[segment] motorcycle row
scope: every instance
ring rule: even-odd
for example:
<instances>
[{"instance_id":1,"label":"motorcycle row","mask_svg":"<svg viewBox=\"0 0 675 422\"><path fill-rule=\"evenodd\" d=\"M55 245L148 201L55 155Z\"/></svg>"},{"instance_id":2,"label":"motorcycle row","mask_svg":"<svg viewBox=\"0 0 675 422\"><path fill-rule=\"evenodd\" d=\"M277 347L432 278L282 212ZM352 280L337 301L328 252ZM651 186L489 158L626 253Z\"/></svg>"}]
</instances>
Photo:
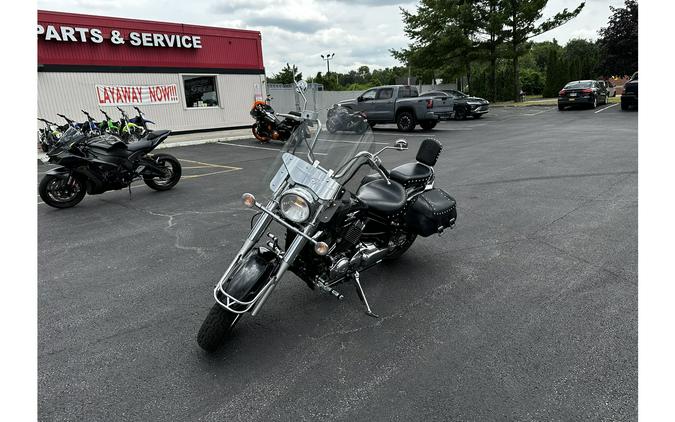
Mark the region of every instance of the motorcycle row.
<instances>
[{"instance_id":1,"label":"motorcycle row","mask_svg":"<svg viewBox=\"0 0 675 422\"><path fill-rule=\"evenodd\" d=\"M170 130L150 130L147 125L155 123L146 119L142 111L136 106L137 116L130 118L124 110L118 107L122 117L118 120L113 120L104 110L100 110L105 118L98 122L86 111L82 110L86 117L86 121L80 123L62 114L57 115L67 121L63 126L39 117L38 120L44 123L45 127L39 130L38 138L41 147L47 156L41 160L45 163L59 165L46 172L39 185L38 192L45 204L57 208L68 208L77 205L86 194L95 195L108 191L129 188L134 181L142 179L146 185L155 190L162 191L170 189L179 182L182 171L180 162L170 154L152 154L152 151L170 135Z\"/></svg>"},{"instance_id":2,"label":"motorcycle row","mask_svg":"<svg viewBox=\"0 0 675 422\"><path fill-rule=\"evenodd\" d=\"M329 115L325 134L317 111L307 110L306 85L296 82L296 90L304 100L304 110L278 115L266 101L255 102L250 113L257 120L251 129L259 141L282 140L283 144L264 181L269 190L259 194L260 200L252 192L241 195L243 204L254 211L250 232L213 289L214 303L197 333L197 343L206 352L215 352L227 339L243 315L257 316L287 272L293 273L310 288L341 300L345 297L339 289L346 284L352 284L368 315L379 319L367 298L361 282L361 273L383 262L399 259L417 240L454 228L457 216L456 200L442 189L435 187L435 170L443 145L432 137L421 142L414 161L389 169L383 164L381 156L391 150L402 152L408 149L408 142L402 139L380 148L364 115L335 109ZM47 153L49 162L62 165L46 173L40 185L40 194L45 202L56 207L74 206L86 193L94 194L113 189L121 189L140 177L152 189L167 190L177 183L181 173L179 161L167 154L151 154L152 150L168 136L169 131L150 131L144 128L138 140L126 142L119 133L90 134L92 120L87 115L90 126L87 130L68 121L68 126Z\"/></svg>"}]
</instances>

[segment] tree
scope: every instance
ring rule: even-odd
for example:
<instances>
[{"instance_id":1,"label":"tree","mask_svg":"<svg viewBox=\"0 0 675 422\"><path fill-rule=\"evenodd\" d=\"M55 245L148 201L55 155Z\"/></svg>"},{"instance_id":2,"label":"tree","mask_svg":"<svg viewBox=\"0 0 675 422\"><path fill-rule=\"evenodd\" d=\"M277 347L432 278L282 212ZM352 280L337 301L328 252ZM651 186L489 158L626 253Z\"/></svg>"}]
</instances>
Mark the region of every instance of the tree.
<instances>
[{"instance_id":1,"label":"tree","mask_svg":"<svg viewBox=\"0 0 675 422\"><path fill-rule=\"evenodd\" d=\"M286 62L286 66L278 73L274 75L270 78L268 78L268 83L289 84L293 83L293 76L295 73L295 80L299 82L302 78L302 73L298 72L298 69L295 65L291 66Z\"/></svg>"},{"instance_id":2,"label":"tree","mask_svg":"<svg viewBox=\"0 0 675 422\"><path fill-rule=\"evenodd\" d=\"M415 14L401 8L404 25L404 31L413 42L405 49L391 51L392 55L403 63L416 69L420 72L449 78L463 72L471 79L471 63L478 58L478 47L479 39L476 9L477 1L465 0L421 0Z\"/></svg>"},{"instance_id":3,"label":"tree","mask_svg":"<svg viewBox=\"0 0 675 422\"><path fill-rule=\"evenodd\" d=\"M526 52L527 42L531 38L549 31L562 25L578 15L586 4L583 1L577 8L570 12L566 8L552 17L540 23L539 22L543 15L543 10L548 2L548 0L504 0L504 11L507 17L505 23L509 42L513 73L513 97L516 102L520 97L520 77L519 58Z\"/></svg>"},{"instance_id":4,"label":"tree","mask_svg":"<svg viewBox=\"0 0 675 422\"><path fill-rule=\"evenodd\" d=\"M497 68L498 50L504 42L506 34L503 29L505 24L506 18L504 4L504 0L483 0L476 3L476 21L478 32L482 37L479 43L479 47L487 52L488 58L490 65L489 70L488 99L494 102L497 98Z\"/></svg>"},{"instance_id":5,"label":"tree","mask_svg":"<svg viewBox=\"0 0 675 422\"><path fill-rule=\"evenodd\" d=\"M602 28L599 32L598 44L600 51L600 62L598 69L603 75L607 76L620 75L630 75L638 69L638 5L636 0L625 0L625 8L620 8L610 7L612 14L609 20L607 27Z\"/></svg>"}]
</instances>

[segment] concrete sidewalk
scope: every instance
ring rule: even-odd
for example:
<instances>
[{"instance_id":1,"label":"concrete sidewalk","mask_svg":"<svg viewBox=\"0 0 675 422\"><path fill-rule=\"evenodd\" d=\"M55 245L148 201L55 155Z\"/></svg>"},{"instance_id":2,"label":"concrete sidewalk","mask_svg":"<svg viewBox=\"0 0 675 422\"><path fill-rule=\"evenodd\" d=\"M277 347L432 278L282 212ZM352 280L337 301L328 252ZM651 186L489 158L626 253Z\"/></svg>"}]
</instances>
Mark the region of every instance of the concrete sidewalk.
<instances>
[{"instance_id":1,"label":"concrete sidewalk","mask_svg":"<svg viewBox=\"0 0 675 422\"><path fill-rule=\"evenodd\" d=\"M221 141L229 141L254 138L250 128L245 128L243 129L232 129L228 130L182 134L171 135L161 144L156 149L160 149L214 143ZM40 150L38 150L38 161L47 155Z\"/></svg>"}]
</instances>

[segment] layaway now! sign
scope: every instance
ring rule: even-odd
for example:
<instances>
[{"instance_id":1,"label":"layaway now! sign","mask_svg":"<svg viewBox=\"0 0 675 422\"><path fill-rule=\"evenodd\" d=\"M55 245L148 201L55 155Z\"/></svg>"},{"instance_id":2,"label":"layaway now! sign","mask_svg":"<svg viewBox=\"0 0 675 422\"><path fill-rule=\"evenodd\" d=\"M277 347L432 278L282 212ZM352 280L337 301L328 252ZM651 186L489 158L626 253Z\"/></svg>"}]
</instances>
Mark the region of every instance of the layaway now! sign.
<instances>
[{"instance_id":1,"label":"layaway now! sign","mask_svg":"<svg viewBox=\"0 0 675 422\"><path fill-rule=\"evenodd\" d=\"M146 105L177 103L178 99L177 84L169 84L167 85L137 86L122 86L96 85L96 93L98 100L100 106Z\"/></svg>"}]
</instances>

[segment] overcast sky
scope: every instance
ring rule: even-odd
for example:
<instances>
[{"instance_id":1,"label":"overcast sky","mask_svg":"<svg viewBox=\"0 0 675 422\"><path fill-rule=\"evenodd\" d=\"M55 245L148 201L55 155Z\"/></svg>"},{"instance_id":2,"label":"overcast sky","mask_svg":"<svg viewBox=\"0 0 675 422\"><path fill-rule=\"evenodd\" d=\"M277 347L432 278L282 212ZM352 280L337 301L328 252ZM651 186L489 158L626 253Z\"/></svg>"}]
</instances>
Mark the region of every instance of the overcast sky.
<instances>
[{"instance_id":1,"label":"overcast sky","mask_svg":"<svg viewBox=\"0 0 675 422\"><path fill-rule=\"evenodd\" d=\"M414 11L416 1L405 2L390 0L195 0L37 0L38 8L46 10L81 13L258 30L262 33L264 61L268 75L275 73L287 62L297 65L306 77L320 71L325 72L325 64L319 54L331 52L336 53L330 69L344 72L365 64L376 69L400 64L390 56L389 49L405 47L409 42L404 35L399 6ZM573 38L597 39L597 29L606 25L610 13L609 6L623 6L623 0L587 0L585 8L576 19L558 28L540 36L535 40L548 40L555 38L562 44ZM544 12L544 19L565 8L574 9L581 0L550 0Z\"/></svg>"}]
</instances>

